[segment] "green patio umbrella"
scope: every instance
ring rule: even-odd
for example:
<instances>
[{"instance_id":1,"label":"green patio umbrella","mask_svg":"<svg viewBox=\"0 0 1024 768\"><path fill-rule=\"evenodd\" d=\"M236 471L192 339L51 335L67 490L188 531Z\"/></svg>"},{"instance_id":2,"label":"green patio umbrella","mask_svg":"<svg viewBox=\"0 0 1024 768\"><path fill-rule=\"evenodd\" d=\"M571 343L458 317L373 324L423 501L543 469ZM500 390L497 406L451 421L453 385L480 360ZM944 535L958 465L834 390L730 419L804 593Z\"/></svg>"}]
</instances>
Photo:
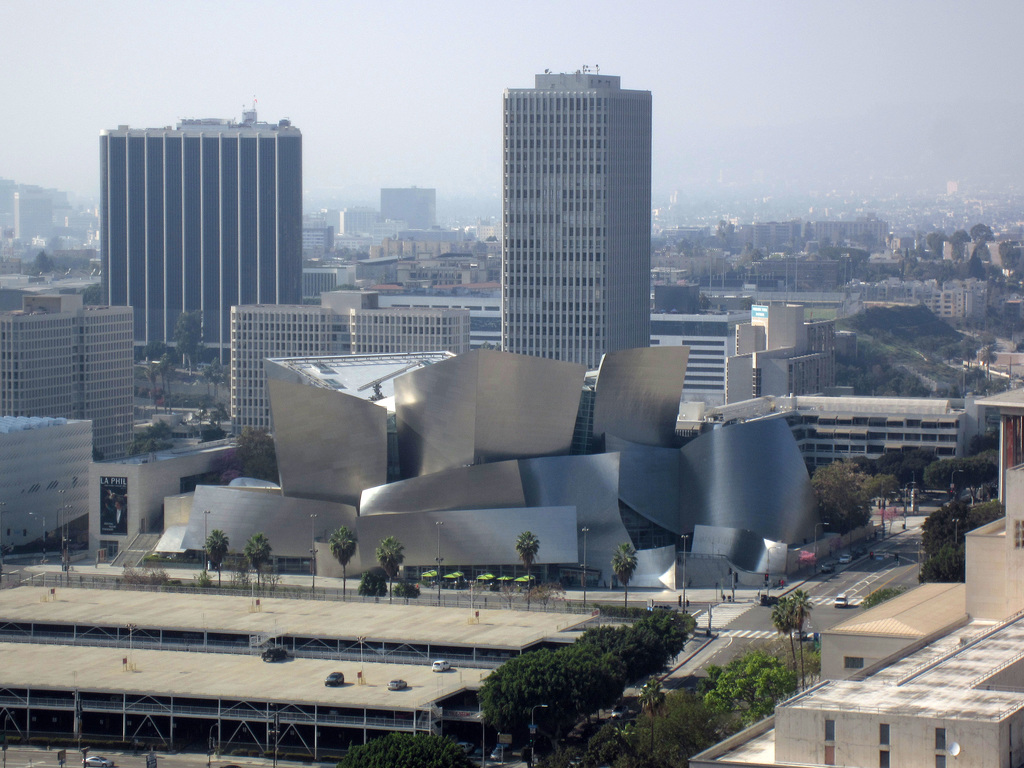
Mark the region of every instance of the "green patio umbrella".
<instances>
[{"instance_id":1,"label":"green patio umbrella","mask_svg":"<svg viewBox=\"0 0 1024 768\"><path fill-rule=\"evenodd\" d=\"M505 575L504 576L500 576L495 580L502 581L508 581L513 580L513 577Z\"/></svg>"},{"instance_id":2,"label":"green patio umbrella","mask_svg":"<svg viewBox=\"0 0 1024 768\"><path fill-rule=\"evenodd\" d=\"M481 581L486 581L491 580L495 578L493 574L489 573L485 573L478 576L476 580Z\"/></svg>"},{"instance_id":3,"label":"green patio umbrella","mask_svg":"<svg viewBox=\"0 0 1024 768\"><path fill-rule=\"evenodd\" d=\"M525 575L519 577L514 580L517 582L527 582L536 578L531 575L529 576Z\"/></svg>"},{"instance_id":4,"label":"green patio umbrella","mask_svg":"<svg viewBox=\"0 0 1024 768\"><path fill-rule=\"evenodd\" d=\"M421 578L434 578L438 575L436 570L431 570L421 574Z\"/></svg>"}]
</instances>

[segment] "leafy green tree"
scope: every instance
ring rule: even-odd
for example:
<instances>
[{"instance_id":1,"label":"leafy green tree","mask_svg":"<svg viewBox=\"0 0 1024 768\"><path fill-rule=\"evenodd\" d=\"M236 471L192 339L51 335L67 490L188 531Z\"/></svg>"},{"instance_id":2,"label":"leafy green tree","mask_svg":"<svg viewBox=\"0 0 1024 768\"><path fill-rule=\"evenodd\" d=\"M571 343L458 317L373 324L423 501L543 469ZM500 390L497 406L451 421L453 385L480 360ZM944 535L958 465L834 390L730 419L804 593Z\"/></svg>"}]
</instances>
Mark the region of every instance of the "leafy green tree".
<instances>
[{"instance_id":1,"label":"leafy green tree","mask_svg":"<svg viewBox=\"0 0 1024 768\"><path fill-rule=\"evenodd\" d=\"M881 498L884 504L899 491L899 484L895 476L890 474L879 474L865 478L863 487L867 499Z\"/></svg>"},{"instance_id":2,"label":"leafy green tree","mask_svg":"<svg viewBox=\"0 0 1024 768\"><path fill-rule=\"evenodd\" d=\"M963 261L965 258L965 252L966 244L970 242L970 236L965 230L956 230L949 240L952 243L953 257L955 261Z\"/></svg>"},{"instance_id":3,"label":"leafy green tree","mask_svg":"<svg viewBox=\"0 0 1024 768\"><path fill-rule=\"evenodd\" d=\"M971 227L969 234L972 241L977 242L989 242L995 240L993 231L989 225L981 223L978 223Z\"/></svg>"},{"instance_id":4,"label":"leafy green tree","mask_svg":"<svg viewBox=\"0 0 1024 768\"><path fill-rule=\"evenodd\" d=\"M190 371L194 363L198 361L203 350L202 333L202 316L199 311L181 313L176 321L173 336L176 351Z\"/></svg>"},{"instance_id":5,"label":"leafy green tree","mask_svg":"<svg viewBox=\"0 0 1024 768\"><path fill-rule=\"evenodd\" d=\"M338 764L338 768L434 768L474 768L475 764L455 741L448 737L422 733L410 734L393 732L371 740L365 744L352 747Z\"/></svg>"},{"instance_id":6,"label":"leafy green tree","mask_svg":"<svg viewBox=\"0 0 1024 768\"><path fill-rule=\"evenodd\" d=\"M356 551L358 540L355 534L347 526L342 526L331 534L328 543L332 556L336 559L343 569L343 598L345 597L347 581L347 567Z\"/></svg>"},{"instance_id":7,"label":"leafy green tree","mask_svg":"<svg viewBox=\"0 0 1024 768\"><path fill-rule=\"evenodd\" d=\"M261 585L261 576L263 567L270 562L271 558L272 548L268 539L262 532L254 533L246 543L243 552L243 554L251 568L255 571L257 578L257 584Z\"/></svg>"},{"instance_id":8,"label":"leafy green tree","mask_svg":"<svg viewBox=\"0 0 1024 768\"><path fill-rule=\"evenodd\" d=\"M506 662L485 679L479 693L485 720L499 730L510 732L525 729L535 705L557 702L557 706L549 706L543 719L538 717L538 730L549 738L553 744L579 719L599 709L611 706L622 693L625 682L625 668L622 662L611 653L595 654L592 647L575 644L558 650L543 649L525 653Z\"/></svg>"},{"instance_id":9,"label":"leafy green tree","mask_svg":"<svg viewBox=\"0 0 1024 768\"><path fill-rule=\"evenodd\" d=\"M388 588L386 574L377 569L371 569L362 574L357 590L358 594L362 596L375 597L380 597L388 594Z\"/></svg>"},{"instance_id":10,"label":"leafy green tree","mask_svg":"<svg viewBox=\"0 0 1024 768\"><path fill-rule=\"evenodd\" d=\"M948 583L965 581L965 548L961 546L954 546L948 543L922 563L919 579L921 583L933 582Z\"/></svg>"},{"instance_id":11,"label":"leafy green tree","mask_svg":"<svg viewBox=\"0 0 1024 768\"><path fill-rule=\"evenodd\" d=\"M393 586L393 595L400 598L413 599L419 598L420 594L420 590L418 585L403 582L399 582Z\"/></svg>"},{"instance_id":12,"label":"leafy green tree","mask_svg":"<svg viewBox=\"0 0 1024 768\"><path fill-rule=\"evenodd\" d=\"M636 552L631 543L623 542L614 550L611 562L611 567L624 589L624 606L628 606L628 584L637 567L638 563Z\"/></svg>"},{"instance_id":13,"label":"leafy green tree","mask_svg":"<svg viewBox=\"0 0 1024 768\"><path fill-rule=\"evenodd\" d=\"M276 483L280 482L275 448L272 438L265 429L256 429L246 426L236 440L235 455L243 475Z\"/></svg>"},{"instance_id":14,"label":"leafy green tree","mask_svg":"<svg viewBox=\"0 0 1024 768\"><path fill-rule=\"evenodd\" d=\"M666 611L649 612L630 626L612 626L606 625L589 629L578 639L577 644L592 646L596 653L612 653L626 665L627 680L636 680L662 671L683 648L688 634L693 629L694 619L688 614Z\"/></svg>"},{"instance_id":15,"label":"leafy green tree","mask_svg":"<svg viewBox=\"0 0 1024 768\"><path fill-rule=\"evenodd\" d=\"M937 460L928 466L924 473L924 484L932 488L943 488L954 485L959 488L966 486L977 486L996 482L998 478L998 454L993 449L964 459L954 458Z\"/></svg>"},{"instance_id":16,"label":"leafy green tree","mask_svg":"<svg viewBox=\"0 0 1024 768\"><path fill-rule=\"evenodd\" d=\"M940 231L930 232L926 237L926 242L928 249L932 254L934 258L942 259L943 255L943 245L947 239L946 235Z\"/></svg>"},{"instance_id":17,"label":"leafy green tree","mask_svg":"<svg viewBox=\"0 0 1024 768\"><path fill-rule=\"evenodd\" d=\"M393 580L404 560L404 547L398 539L392 536L387 536L380 541L375 551L375 557L382 568L388 576L389 586L389 603L393 596Z\"/></svg>"},{"instance_id":18,"label":"leafy green tree","mask_svg":"<svg viewBox=\"0 0 1024 768\"><path fill-rule=\"evenodd\" d=\"M874 591L863 599L859 607L866 610L876 606L886 601L898 596L906 591L906 587L897 586L895 587L885 587Z\"/></svg>"},{"instance_id":19,"label":"leafy green tree","mask_svg":"<svg viewBox=\"0 0 1024 768\"><path fill-rule=\"evenodd\" d=\"M33 261L33 265L32 269L34 274L39 275L54 272L54 265L52 259L47 255L45 251L39 251Z\"/></svg>"},{"instance_id":20,"label":"leafy green tree","mask_svg":"<svg viewBox=\"0 0 1024 768\"><path fill-rule=\"evenodd\" d=\"M869 521L868 498L865 489L865 476L853 462L844 460L820 467L815 471L811 481L814 490L821 519L829 522L831 531L842 534L864 525Z\"/></svg>"},{"instance_id":21,"label":"leafy green tree","mask_svg":"<svg viewBox=\"0 0 1024 768\"><path fill-rule=\"evenodd\" d=\"M203 377L209 385L212 385L214 389L214 399L219 398L219 386L226 382L226 373L224 367L217 358L212 363L203 370Z\"/></svg>"},{"instance_id":22,"label":"leafy green tree","mask_svg":"<svg viewBox=\"0 0 1024 768\"><path fill-rule=\"evenodd\" d=\"M965 536L969 531L1005 516L1005 509L999 501L993 501L971 506L963 502L955 501L945 505L927 517L922 527L922 541L925 557L919 576L920 582L963 582L965 578Z\"/></svg>"},{"instance_id":23,"label":"leafy green tree","mask_svg":"<svg viewBox=\"0 0 1024 768\"><path fill-rule=\"evenodd\" d=\"M170 348L162 341L153 340L146 344L142 351L142 359L145 361L158 361L166 355L170 354Z\"/></svg>"},{"instance_id":24,"label":"leafy green tree","mask_svg":"<svg viewBox=\"0 0 1024 768\"><path fill-rule=\"evenodd\" d=\"M519 534L515 543L515 548L518 555L523 563L528 580L530 576L530 570L536 559L539 549L540 543L538 538L530 531L525 531ZM529 610L530 602L530 595L528 591L527 596L527 607Z\"/></svg>"},{"instance_id":25,"label":"leafy green tree","mask_svg":"<svg viewBox=\"0 0 1024 768\"><path fill-rule=\"evenodd\" d=\"M229 550L229 538L221 529L213 529L207 537L205 546L210 564L218 573L218 587L221 587L221 573L224 560Z\"/></svg>"},{"instance_id":26,"label":"leafy green tree","mask_svg":"<svg viewBox=\"0 0 1024 768\"><path fill-rule=\"evenodd\" d=\"M747 653L723 666L709 665L707 669L708 675L703 684L705 702L712 710L724 713L736 712L743 723L749 725L771 715L777 703L795 693L797 689L796 674L776 658L759 649Z\"/></svg>"},{"instance_id":27,"label":"leafy green tree","mask_svg":"<svg viewBox=\"0 0 1024 768\"><path fill-rule=\"evenodd\" d=\"M99 284L95 284L89 286L82 291L83 303L86 306L99 306L104 305L102 286Z\"/></svg>"}]
</instances>

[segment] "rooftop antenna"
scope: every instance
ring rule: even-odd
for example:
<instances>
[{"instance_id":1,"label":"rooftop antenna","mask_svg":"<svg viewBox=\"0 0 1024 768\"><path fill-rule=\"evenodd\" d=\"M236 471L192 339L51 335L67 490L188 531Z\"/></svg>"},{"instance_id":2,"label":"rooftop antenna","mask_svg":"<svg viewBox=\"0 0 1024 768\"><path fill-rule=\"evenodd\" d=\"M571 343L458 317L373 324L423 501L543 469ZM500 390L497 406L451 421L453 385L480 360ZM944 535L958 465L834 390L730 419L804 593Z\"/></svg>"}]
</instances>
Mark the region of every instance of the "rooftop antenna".
<instances>
[{"instance_id":1,"label":"rooftop antenna","mask_svg":"<svg viewBox=\"0 0 1024 768\"><path fill-rule=\"evenodd\" d=\"M599 65L594 65L595 67L595 72L599 74L600 70Z\"/></svg>"}]
</instances>

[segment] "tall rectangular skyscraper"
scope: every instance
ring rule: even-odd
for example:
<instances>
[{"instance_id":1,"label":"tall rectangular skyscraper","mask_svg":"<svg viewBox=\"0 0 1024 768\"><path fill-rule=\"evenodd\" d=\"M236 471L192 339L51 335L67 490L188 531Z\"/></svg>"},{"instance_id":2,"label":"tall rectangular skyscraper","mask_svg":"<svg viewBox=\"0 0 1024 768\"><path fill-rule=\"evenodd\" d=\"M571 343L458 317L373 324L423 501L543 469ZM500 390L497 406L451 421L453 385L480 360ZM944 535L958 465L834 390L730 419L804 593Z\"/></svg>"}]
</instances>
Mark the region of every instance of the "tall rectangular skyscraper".
<instances>
[{"instance_id":1,"label":"tall rectangular skyscraper","mask_svg":"<svg viewBox=\"0 0 1024 768\"><path fill-rule=\"evenodd\" d=\"M133 336L137 346L156 340L171 342L178 317L185 312L202 312L204 344L226 350L230 347L230 307L242 304L298 304L301 300L302 201L302 147L300 131L284 119L275 125L257 121L255 110L244 112L242 123L221 119L183 119L176 128L131 129L127 126L101 132L101 252L105 301L112 305L134 308Z\"/></svg>"},{"instance_id":2,"label":"tall rectangular skyscraper","mask_svg":"<svg viewBox=\"0 0 1024 768\"><path fill-rule=\"evenodd\" d=\"M619 77L590 72L537 75L533 89L506 89L504 96L502 335L506 351L598 366L603 353L620 349L650 346L651 92L620 89Z\"/></svg>"}]
</instances>

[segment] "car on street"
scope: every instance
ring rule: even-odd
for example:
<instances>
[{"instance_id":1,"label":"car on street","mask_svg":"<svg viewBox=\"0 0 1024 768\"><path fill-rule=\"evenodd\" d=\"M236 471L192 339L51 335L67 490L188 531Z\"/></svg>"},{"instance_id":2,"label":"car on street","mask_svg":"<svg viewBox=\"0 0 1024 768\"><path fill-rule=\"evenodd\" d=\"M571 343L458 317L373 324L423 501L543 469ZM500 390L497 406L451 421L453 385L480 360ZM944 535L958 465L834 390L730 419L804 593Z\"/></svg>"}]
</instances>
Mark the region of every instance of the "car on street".
<instances>
[{"instance_id":1,"label":"car on street","mask_svg":"<svg viewBox=\"0 0 1024 768\"><path fill-rule=\"evenodd\" d=\"M849 607L849 601L848 597L845 593L841 593L835 596L833 604L835 608L845 608Z\"/></svg>"},{"instance_id":2,"label":"car on street","mask_svg":"<svg viewBox=\"0 0 1024 768\"><path fill-rule=\"evenodd\" d=\"M343 686L345 682L345 677L343 672L332 672L325 678L324 685L328 687L336 687Z\"/></svg>"},{"instance_id":3,"label":"car on street","mask_svg":"<svg viewBox=\"0 0 1024 768\"><path fill-rule=\"evenodd\" d=\"M629 712L628 708L624 705L618 705L611 711L610 718L613 719L623 719L628 716Z\"/></svg>"},{"instance_id":4,"label":"car on street","mask_svg":"<svg viewBox=\"0 0 1024 768\"><path fill-rule=\"evenodd\" d=\"M760 594L760 605L770 607L779 604L779 597L774 595L764 594Z\"/></svg>"},{"instance_id":5,"label":"car on street","mask_svg":"<svg viewBox=\"0 0 1024 768\"><path fill-rule=\"evenodd\" d=\"M510 759L511 757L511 748L507 745L497 744L489 755L489 760L503 763L507 754Z\"/></svg>"},{"instance_id":6,"label":"car on street","mask_svg":"<svg viewBox=\"0 0 1024 768\"><path fill-rule=\"evenodd\" d=\"M115 764L113 761L101 756L89 756L84 760L86 768L115 768Z\"/></svg>"},{"instance_id":7,"label":"car on street","mask_svg":"<svg viewBox=\"0 0 1024 768\"><path fill-rule=\"evenodd\" d=\"M408 685L406 681L402 679L392 679L388 684L388 691L398 691L406 689Z\"/></svg>"},{"instance_id":8,"label":"car on street","mask_svg":"<svg viewBox=\"0 0 1024 768\"><path fill-rule=\"evenodd\" d=\"M468 755L472 754L475 749L475 745L473 743L466 741L458 741L457 743L460 748Z\"/></svg>"},{"instance_id":9,"label":"car on street","mask_svg":"<svg viewBox=\"0 0 1024 768\"><path fill-rule=\"evenodd\" d=\"M863 546L859 546L853 549L853 556L858 557L862 556L867 554L867 550Z\"/></svg>"},{"instance_id":10,"label":"car on street","mask_svg":"<svg viewBox=\"0 0 1024 768\"><path fill-rule=\"evenodd\" d=\"M287 651L284 647L276 646L265 649L261 655L262 660L265 662L281 662L286 660L290 657Z\"/></svg>"},{"instance_id":11,"label":"car on street","mask_svg":"<svg viewBox=\"0 0 1024 768\"><path fill-rule=\"evenodd\" d=\"M829 561L830 562L823 562L820 566L820 572L823 574L829 574L834 573L835 569L835 564Z\"/></svg>"},{"instance_id":12,"label":"car on street","mask_svg":"<svg viewBox=\"0 0 1024 768\"><path fill-rule=\"evenodd\" d=\"M435 660L432 664L432 672L442 672L447 671L451 669L451 664L446 660Z\"/></svg>"},{"instance_id":13,"label":"car on street","mask_svg":"<svg viewBox=\"0 0 1024 768\"><path fill-rule=\"evenodd\" d=\"M838 559L838 563L842 565L848 564L852 562L852 555L849 553L842 553Z\"/></svg>"}]
</instances>

